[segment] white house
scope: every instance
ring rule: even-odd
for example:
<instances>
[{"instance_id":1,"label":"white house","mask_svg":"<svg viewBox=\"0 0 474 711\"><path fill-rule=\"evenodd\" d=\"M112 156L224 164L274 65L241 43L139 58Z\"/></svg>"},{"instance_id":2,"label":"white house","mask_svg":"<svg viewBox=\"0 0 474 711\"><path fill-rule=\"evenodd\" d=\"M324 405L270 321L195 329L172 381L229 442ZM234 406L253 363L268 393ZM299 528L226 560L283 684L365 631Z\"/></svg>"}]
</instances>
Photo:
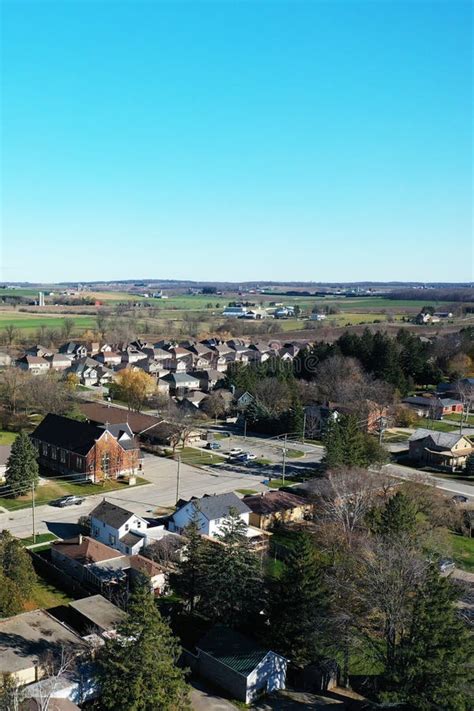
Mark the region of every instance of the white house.
<instances>
[{"instance_id":1,"label":"white house","mask_svg":"<svg viewBox=\"0 0 474 711\"><path fill-rule=\"evenodd\" d=\"M125 554L136 555L146 543L146 534L148 523L142 518L104 499L90 514L91 528L91 534L92 538Z\"/></svg>"},{"instance_id":2,"label":"white house","mask_svg":"<svg viewBox=\"0 0 474 711\"><path fill-rule=\"evenodd\" d=\"M228 305L221 314L225 317L232 318L239 318L246 315L248 310L245 306L237 306L233 307Z\"/></svg>"},{"instance_id":3,"label":"white house","mask_svg":"<svg viewBox=\"0 0 474 711\"><path fill-rule=\"evenodd\" d=\"M180 533L191 523L196 514L200 533L207 536L214 537L222 532L222 524L231 509L235 509L248 528L250 511L252 510L233 492L223 494L205 495L201 498L194 497L187 501L178 501L178 506L169 523L169 530Z\"/></svg>"},{"instance_id":4,"label":"white house","mask_svg":"<svg viewBox=\"0 0 474 711\"><path fill-rule=\"evenodd\" d=\"M197 658L192 665L198 674L230 693L232 697L249 704L256 698L267 693L271 693L285 688L286 678L287 662L285 658L266 648L262 647L252 640L231 629L217 624L196 644Z\"/></svg>"}]
</instances>

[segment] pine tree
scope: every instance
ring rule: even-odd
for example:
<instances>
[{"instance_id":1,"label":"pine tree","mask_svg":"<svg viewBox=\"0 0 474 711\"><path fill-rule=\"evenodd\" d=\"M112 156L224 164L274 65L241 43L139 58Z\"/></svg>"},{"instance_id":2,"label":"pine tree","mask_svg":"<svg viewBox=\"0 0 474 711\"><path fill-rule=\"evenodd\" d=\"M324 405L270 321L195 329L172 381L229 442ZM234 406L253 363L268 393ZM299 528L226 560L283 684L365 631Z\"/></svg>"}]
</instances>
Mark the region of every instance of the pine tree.
<instances>
[{"instance_id":1,"label":"pine tree","mask_svg":"<svg viewBox=\"0 0 474 711\"><path fill-rule=\"evenodd\" d=\"M323 460L323 462L328 469L336 468L342 465L344 457L343 443L341 427L340 423L336 420L331 420L328 424L323 437L323 441L325 448L325 454Z\"/></svg>"},{"instance_id":2,"label":"pine tree","mask_svg":"<svg viewBox=\"0 0 474 711\"><path fill-rule=\"evenodd\" d=\"M368 464L366 451L365 440L366 437L356 416L354 414L340 417L341 421L340 424L342 433L343 451L344 460L341 464L345 466L362 467Z\"/></svg>"},{"instance_id":3,"label":"pine tree","mask_svg":"<svg viewBox=\"0 0 474 711\"><path fill-rule=\"evenodd\" d=\"M443 711L468 711L471 707L472 698L468 698L470 685L473 680L472 665L473 643L463 623L459 618L455 605L458 595L450 579L441 577L436 569L432 568L428 573L426 581L416 595L409 633L400 645L395 658L395 671L387 680L393 691L387 694L388 699L405 703L411 709L419 711L431 711L431 709L443 709Z\"/></svg>"},{"instance_id":4,"label":"pine tree","mask_svg":"<svg viewBox=\"0 0 474 711\"><path fill-rule=\"evenodd\" d=\"M180 648L168 625L162 618L148 587L142 586L135 590L130 599L127 618L118 628L116 637L107 639L96 658L96 679L100 711L114 711L118 708L124 711L176 711L188 708L188 692L183 671L177 665Z\"/></svg>"},{"instance_id":5,"label":"pine tree","mask_svg":"<svg viewBox=\"0 0 474 711\"><path fill-rule=\"evenodd\" d=\"M303 431L304 427L304 410L300 402L295 399L291 408L289 412L289 426L288 428L290 433L299 437L303 437L304 433Z\"/></svg>"},{"instance_id":6,"label":"pine tree","mask_svg":"<svg viewBox=\"0 0 474 711\"><path fill-rule=\"evenodd\" d=\"M14 538L6 529L0 533L0 571L6 579L15 584L20 600L26 601L31 593L36 577L31 558L29 554L19 540Z\"/></svg>"},{"instance_id":7,"label":"pine tree","mask_svg":"<svg viewBox=\"0 0 474 711\"><path fill-rule=\"evenodd\" d=\"M29 437L26 433L22 432L17 437L12 446L9 458L7 462L5 478L12 495L15 498L29 491L34 483L38 482L39 472L37 458L37 453Z\"/></svg>"},{"instance_id":8,"label":"pine tree","mask_svg":"<svg viewBox=\"0 0 474 711\"><path fill-rule=\"evenodd\" d=\"M467 459L465 468L464 473L467 476L474 476L474 452L472 452L468 457Z\"/></svg>"},{"instance_id":9,"label":"pine tree","mask_svg":"<svg viewBox=\"0 0 474 711\"><path fill-rule=\"evenodd\" d=\"M222 622L231 627L235 627L242 623L249 623L257 617L262 605L262 581L260 560L250 546L249 540L245 533L246 526L236 511L231 510L221 526L222 533L217 537L221 544L215 544L208 549L208 553L198 609L203 614L211 619Z\"/></svg>"},{"instance_id":10,"label":"pine tree","mask_svg":"<svg viewBox=\"0 0 474 711\"><path fill-rule=\"evenodd\" d=\"M384 537L393 541L401 537L411 537L415 534L417 527L417 510L415 505L411 499L402 492L398 492L388 500L381 512L380 521L377 532Z\"/></svg>"},{"instance_id":11,"label":"pine tree","mask_svg":"<svg viewBox=\"0 0 474 711\"><path fill-rule=\"evenodd\" d=\"M278 651L297 664L304 664L316 660L321 650L321 641L324 631L324 621L327 616L328 607L327 596L322 582L321 569L311 538L303 533L298 535L290 554L285 559L285 568L283 574L271 584L269 610L271 637L270 641Z\"/></svg>"},{"instance_id":12,"label":"pine tree","mask_svg":"<svg viewBox=\"0 0 474 711\"><path fill-rule=\"evenodd\" d=\"M210 544L202 538L199 532L199 510L195 507L190 523L185 529L184 534L188 540L183 558L176 564L176 571L169 576L169 581L172 588L184 601L188 610L193 613L197 599L201 591L201 582L205 576L206 560L206 551Z\"/></svg>"}]
</instances>

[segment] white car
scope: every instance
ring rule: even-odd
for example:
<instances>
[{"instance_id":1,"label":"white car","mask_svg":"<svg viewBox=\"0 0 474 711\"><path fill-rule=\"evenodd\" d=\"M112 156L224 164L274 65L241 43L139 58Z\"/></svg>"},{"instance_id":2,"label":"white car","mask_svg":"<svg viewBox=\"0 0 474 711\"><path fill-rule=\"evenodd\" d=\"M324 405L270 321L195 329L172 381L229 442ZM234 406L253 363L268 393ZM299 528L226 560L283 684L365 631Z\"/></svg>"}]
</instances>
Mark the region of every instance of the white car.
<instances>
[{"instance_id":1,"label":"white car","mask_svg":"<svg viewBox=\"0 0 474 711\"><path fill-rule=\"evenodd\" d=\"M237 447L233 448L232 448L229 453L232 456L236 456L242 454L242 449Z\"/></svg>"}]
</instances>

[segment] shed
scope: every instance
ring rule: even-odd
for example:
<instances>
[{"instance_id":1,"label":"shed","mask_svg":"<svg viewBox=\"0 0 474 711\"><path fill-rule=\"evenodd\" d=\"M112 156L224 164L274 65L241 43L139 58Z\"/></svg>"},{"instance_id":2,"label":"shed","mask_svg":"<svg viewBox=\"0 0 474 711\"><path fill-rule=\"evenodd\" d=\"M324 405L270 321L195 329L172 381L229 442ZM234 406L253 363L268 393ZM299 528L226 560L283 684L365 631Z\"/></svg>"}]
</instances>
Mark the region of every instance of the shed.
<instances>
[{"instance_id":1,"label":"shed","mask_svg":"<svg viewBox=\"0 0 474 711\"><path fill-rule=\"evenodd\" d=\"M253 640L244 636L238 632L222 625L215 625L196 645L198 657L197 662L197 672L202 676L229 693L235 698L247 704L259 696L285 688L287 660L283 657L266 648L262 647Z\"/></svg>"}]
</instances>

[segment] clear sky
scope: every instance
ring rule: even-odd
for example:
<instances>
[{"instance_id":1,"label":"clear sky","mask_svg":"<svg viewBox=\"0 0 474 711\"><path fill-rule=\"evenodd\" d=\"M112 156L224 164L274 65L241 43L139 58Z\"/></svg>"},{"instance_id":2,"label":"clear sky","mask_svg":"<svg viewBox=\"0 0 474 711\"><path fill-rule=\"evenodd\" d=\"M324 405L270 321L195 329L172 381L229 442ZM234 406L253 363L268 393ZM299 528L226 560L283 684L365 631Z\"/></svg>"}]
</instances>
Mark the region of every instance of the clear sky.
<instances>
[{"instance_id":1,"label":"clear sky","mask_svg":"<svg viewBox=\"0 0 474 711\"><path fill-rule=\"evenodd\" d=\"M1 279L8 281L92 280L122 278L181 278L216 280L433 280L460 281L473 279L472 212L472 2L455 0L291 1L185 1L2 0L2 226Z\"/></svg>"}]
</instances>

